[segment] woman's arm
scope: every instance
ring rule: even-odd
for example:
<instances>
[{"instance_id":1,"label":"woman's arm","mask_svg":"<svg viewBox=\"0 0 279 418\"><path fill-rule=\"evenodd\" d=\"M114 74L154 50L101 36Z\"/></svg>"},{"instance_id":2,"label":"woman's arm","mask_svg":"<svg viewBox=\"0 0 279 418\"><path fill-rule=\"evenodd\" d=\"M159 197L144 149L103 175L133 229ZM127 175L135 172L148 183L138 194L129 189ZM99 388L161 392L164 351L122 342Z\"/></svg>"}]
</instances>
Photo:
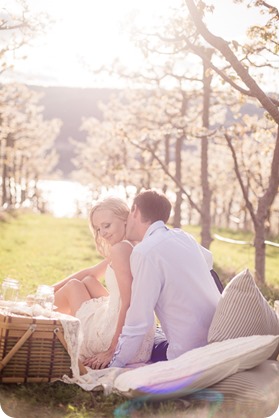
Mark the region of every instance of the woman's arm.
<instances>
[{"instance_id":1,"label":"woman's arm","mask_svg":"<svg viewBox=\"0 0 279 418\"><path fill-rule=\"evenodd\" d=\"M108 260L106 259L99 263L94 266L81 270L69 276L53 285L54 289L55 292L65 285L67 282L74 278L78 280L82 281L84 278L89 276L94 277L98 280L104 275L106 268L108 264Z\"/></svg>"},{"instance_id":2,"label":"woman's arm","mask_svg":"<svg viewBox=\"0 0 279 418\"><path fill-rule=\"evenodd\" d=\"M121 333L125 320L126 314L130 304L131 293L132 277L130 267L130 255L133 248L128 243L122 242L112 246L111 259L111 264L117 279L120 295L120 302L121 304L116 329L108 350L102 353L96 355L84 362L84 364L94 368L103 368L107 366L111 360L114 354L117 345L118 339Z\"/></svg>"},{"instance_id":3,"label":"woman's arm","mask_svg":"<svg viewBox=\"0 0 279 418\"><path fill-rule=\"evenodd\" d=\"M114 353L118 340L120 334L122 330L124 324L127 311L130 305L131 296L132 276L130 268L130 256L133 248L127 243L122 242L113 249L112 256L112 267L115 273L120 293L120 301L121 303L118 320L116 329L115 334L112 340L110 348Z\"/></svg>"}]
</instances>

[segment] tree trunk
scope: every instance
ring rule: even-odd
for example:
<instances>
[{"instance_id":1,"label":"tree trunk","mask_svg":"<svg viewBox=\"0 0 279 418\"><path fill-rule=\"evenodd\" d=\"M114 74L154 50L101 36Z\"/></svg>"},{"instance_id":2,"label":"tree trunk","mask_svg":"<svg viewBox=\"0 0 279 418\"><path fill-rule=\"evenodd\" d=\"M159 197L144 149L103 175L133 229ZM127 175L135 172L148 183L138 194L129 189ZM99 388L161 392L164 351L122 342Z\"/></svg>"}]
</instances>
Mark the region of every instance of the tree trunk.
<instances>
[{"instance_id":1,"label":"tree trunk","mask_svg":"<svg viewBox=\"0 0 279 418\"><path fill-rule=\"evenodd\" d=\"M264 220L261 221L256 224L255 229L255 237L254 241L255 251L255 278L257 282L260 286L264 284L265 280L265 251L266 247L264 242L265 240L265 233Z\"/></svg>"},{"instance_id":2,"label":"tree trunk","mask_svg":"<svg viewBox=\"0 0 279 418\"><path fill-rule=\"evenodd\" d=\"M178 228L180 228L181 224L181 207L183 199L182 198L182 191L179 189L176 193L176 199L174 207L174 208L173 227Z\"/></svg>"},{"instance_id":3,"label":"tree trunk","mask_svg":"<svg viewBox=\"0 0 279 418\"><path fill-rule=\"evenodd\" d=\"M8 192L7 191L7 166L5 162L3 162L2 171L2 200L1 204L2 206L6 203L7 203Z\"/></svg>"},{"instance_id":4,"label":"tree trunk","mask_svg":"<svg viewBox=\"0 0 279 418\"><path fill-rule=\"evenodd\" d=\"M168 169L169 166L170 158L170 135L165 135L165 165ZM167 189L167 185L168 184L164 183L163 188L163 192L166 193Z\"/></svg>"},{"instance_id":5,"label":"tree trunk","mask_svg":"<svg viewBox=\"0 0 279 418\"><path fill-rule=\"evenodd\" d=\"M184 136L181 136L176 139L175 156L175 177L178 182L181 182L181 175L182 167L181 154L183 143ZM181 212L182 196L182 192L180 188L176 193L176 200L174 210L173 227L179 228L181 225Z\"/></svg>"},{"instance_id":6,"label":"tree trunk","mask_svg":"<svg viewBox=\"0 0 279 418\"><path fill-rule=\"evenodd\" d=\"M177 184L182 184L182 159L181 155L183 146L184 138L184 134L176 138L175 151L175 177ZM179 228L181 225L181 213L182 195L182 191L183 190L179 189L176 194L176 202L174 210L173 226ZM188 102L186 93L182 89L182 97L181 114L183 117L186 113L187 107Z\"/></svg>"},{"instance_id":7,"label":"tree trunk","mask_svg":"<svg viewBox=\"0 0 279 418\"><path fill-rule=\"evenodd\" d=\"M202 196L201 219L201 245L205 247L205 248L209 248L212 241L211 232L211 216L210 209L211 193L209 185L208 176L208 137L203 135L201 145L201 174ZM203 96L203 107L202 124L204 128L208 129L209 127L210 90L210 86L212 77L208 70L209 69L205 61L203 61L203 87L204 91ZM212 52L210 49L205 52L209 59L210 59Z\"/></svg>"}]
</instances>

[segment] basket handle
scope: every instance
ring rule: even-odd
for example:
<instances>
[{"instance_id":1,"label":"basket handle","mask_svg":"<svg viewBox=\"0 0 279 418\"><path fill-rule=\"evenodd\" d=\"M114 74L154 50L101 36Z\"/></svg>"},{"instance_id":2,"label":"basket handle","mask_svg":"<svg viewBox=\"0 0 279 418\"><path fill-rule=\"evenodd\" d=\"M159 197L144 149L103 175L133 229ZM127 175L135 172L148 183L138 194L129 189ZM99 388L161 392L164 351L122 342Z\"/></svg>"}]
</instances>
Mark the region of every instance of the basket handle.
<instances>
[{"instance_id":1,"label":"basket handle","mask_svg":"<svg viewBox=\"0 0 279 418\"><path fill-rule=\"evenodd\" d=\"M54 331L54 332L57 336L61 343L64 347L67 352L68 352L67 344L66 342L63 334L59 328L55 328ZM78 360L78 363L80 374L81 375L87 374L87 370L83 364L82 364L80 360Z\"/></svg>"},{"instance_id":2,"label":"basket handle","mask_svg":"<svg viewBox=\"0 0 279 418\"><path fill-rule=\"evenodd\" d=\"M26 331L9 352L0 362L0 371L3 369L10 360L16 353L35 330L36 328L36 324L32 324Z\"/></svg>"}]
</instances>

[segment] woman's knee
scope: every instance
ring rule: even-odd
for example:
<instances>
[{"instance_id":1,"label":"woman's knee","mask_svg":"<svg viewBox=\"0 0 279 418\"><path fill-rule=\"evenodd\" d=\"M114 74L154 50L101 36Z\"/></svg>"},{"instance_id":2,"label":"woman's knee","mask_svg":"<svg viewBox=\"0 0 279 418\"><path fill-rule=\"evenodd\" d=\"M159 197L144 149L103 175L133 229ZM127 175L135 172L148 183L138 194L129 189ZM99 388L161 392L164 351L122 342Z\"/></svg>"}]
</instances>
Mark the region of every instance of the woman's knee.
<instances>
[{"instance_id":1,"label":"woman's knee","mask_svg":"<svg viewBox=\"0 0 279 418\"><path fill-rule=\"evenodd\" d=\"M66 282L65 289L69 292L78 291L83 288L85 287L84 283L81 281L77 279L73 278L67 284Z\"/></svg>"},{"instance_id":2,"label":"woman's knee","mask_svg":"<svg viewBox=\"0 0 279 418\"><path fill-rule=\"evenodd\" d=\"M103 296L107 296L108 294L108 292L102 284L93 276L86 276L82 281L87 290L91 296L93 298L97 298Z\"/></svg>"},{"instance_id":3,"label":"woman's knee","mask_svg":"<svg viewBox=\"0 0 279 418\"><path fill-rule=\"evenodd\" d=\"M97 281L97 279L95 277L91 276L87 276L83 278L81 282L87 287L89 284L89 286L93 284L91 283L96 283Z\"/></svg>"}]
</instances>

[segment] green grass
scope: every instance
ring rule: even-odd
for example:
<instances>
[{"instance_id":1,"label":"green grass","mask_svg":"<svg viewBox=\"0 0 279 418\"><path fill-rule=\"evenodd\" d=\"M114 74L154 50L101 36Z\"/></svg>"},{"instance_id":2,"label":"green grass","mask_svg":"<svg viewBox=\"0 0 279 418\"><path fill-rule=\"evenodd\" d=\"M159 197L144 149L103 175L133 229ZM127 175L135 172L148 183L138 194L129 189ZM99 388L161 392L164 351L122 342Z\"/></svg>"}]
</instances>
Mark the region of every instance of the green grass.
<instances>
[{"instance_id":1,"label":"green grass","mask_svg":"<svg viewBox=\"0 0 279 418\"><path fill-rule=\"evenodd\" d=\"M216 239L215 238L211 244L210 249L213 255L215 269L218 273L223 283L225 284L238 273L248 267L254 276L255 251L253 245L242 245L229 243ZM265 296L272 301L279 298L279 248L274 246L266 245L266 285L261 289ZM237 231L233 231L224 229L216 229L212 231L212 235L217 234L222 237L229 238L238 241L253 242L253 237L251 233L245 233ZM184 228L195 237L200 242L200 228L193 226L188 226Z\"/></svg>"},{"instance_id":2,"label":"green grass","mask_svg":"<svg viewBox=\"0 0 279 418\"><path fill-rule=\"evenodd\" d=\"M97 262L100 258L95 249L93 240L89 230L87 220L81 219L59 219L46 215L39 215L24 213L17 216L11 216L5 215L0 223L0 282L8 276L18 279L21 283L21 297L34 292L38 284L52 284L72 273ZM75 385L67 385L61 382L35 384L0 384L0 403L6 414L15 418L35 417L42 418L58 418L63 417L74 418L126 416L137 417L194 417L198 418L213 416L210 412L211 407L201 402L196 405L191 405L187 410L180 401L168 401L157 403L148 403L138 404L126 402L125 398L115 394L106 397L101 393L87 392ZM232 276L248 266L253 272L254 256L253 247L228 244L215 240L211 248L215 262L215 267L224 282L228 281ZM265 291L270 299L279 299L279 282L277 273L279 265L278 248L267 247L267 287ZM234 239L251 240L251 236L229 231L217 231L220 235L233 237ZM199 228L195 227L185 228L199 239ZM224 416L228 416L227 410Z\"/></svg>"},{"instance_id":3,"label":"green grass","mask_svg":"<svg viewBox=\"0 0 279 418\"><path fill-rule=\"evenodd\" d=\"M238 272L248 267L254 274L255 250L253 245L241 245L228 243L215 239L211 246L211 250L213 253L216 264L216 268L224 272L230 278ZM279 263L279 248L274 246L266 245L266 281L267 285L271 285L279 288L279 277L278 273ZM216 230L215 233L223 237L227 237L236 240L253 243L253 237L251 233L243 233L225 230ZM225 279L224 274L223 277Z\"/></svg>"},{"instance_id":4,"label":"green grass","mask_svg":"<svg viewBox=\"0 0 279 418\"><path fill-rule=\"evenodd\" d=\"M52 284L72 273L95 263L101 259L95 249L94 242L88 227L88 220L77 218L55 218L49 215L36 215L27 213L16 217L8 217L5 222L0 222L0 282L7 276L17 278L21 283L21 290L22 296L34 291L39 283ZM254 247L247 245L239 245L222 242L215 239L212 243L210 248L214 258L214 266L222 281L226 283L236 274L245 268L249 268L253 273L254 269ZM267 246L266 269L266 282L268 286L279 290L279 248ZM237 240L252 241L251 234L222 230L216 231L219 235ZM200 231L198 227L189 226L184 228L199 240Z\"/></svg>"},{"instance_id":5,"label":"green grass","mask_svg":"<svg viewBox=\"0 0 279 418\"><path fill-rule=\"evenodd\" d=\"M49 215L42 215L24 214L13 219L7 222L0 222L0 280L7 276L18 279L21 283L21 290L22 296L34 291L39 283L47 284L52 284L72 273L95 263L99 258L95 250L93 239L89 231L87 221L83 219L54 218Z\"/></svg>"}]
</instances>

